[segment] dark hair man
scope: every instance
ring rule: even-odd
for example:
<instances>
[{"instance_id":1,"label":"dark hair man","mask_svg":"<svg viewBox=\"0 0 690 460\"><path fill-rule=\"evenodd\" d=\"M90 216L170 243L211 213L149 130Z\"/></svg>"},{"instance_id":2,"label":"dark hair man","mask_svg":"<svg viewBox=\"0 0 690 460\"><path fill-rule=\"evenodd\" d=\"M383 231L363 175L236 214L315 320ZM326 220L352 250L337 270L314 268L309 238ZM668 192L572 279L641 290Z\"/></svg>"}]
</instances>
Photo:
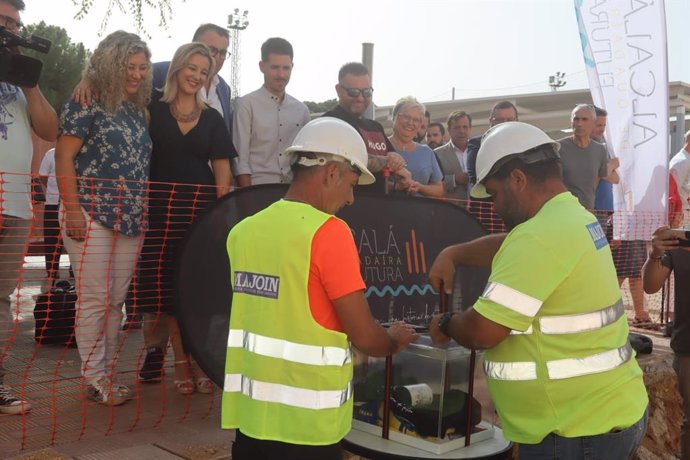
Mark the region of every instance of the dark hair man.
<instances>
[{"instance_id":1,"label":"dark hair man","mask_svg":"<svg viewBox=\"0 0 690 460\"><path fill-rule=\"evenodd\" d=\"M510 230L509 234L492 235L443 249L430 269L430 282L436 290L450 291L456 265L491 267L491 273L485 290L473 307L459 314L436 315L430 326L430 335L437 341L455 340L467 347L486 350L484 366L488 387L501 420L504 437L519 444L519 458L552 458L556 451L561 458L630 458L641 442L646 428L648 399L641 372L629 342L627 320L607 239L597 219L570 194L562 182L557 143L536 127L521 122L507 122L490 128L485 135L477 159L478 181L472 189L472 196L492 199L495 209Z\"/></svg>"},{"instance_id":2,"label":"dark hair man","mask_svg":"<svg viewBox=\"0 0 690 460\"><path fill-rule=\"evenodd\" d=\"M293 63L293 47L286 39L274 37L266 40L262 45L259 67L265 79L262 87L240 98L236 102L233 117L233 142L239 155L233 162L235 175L239 187L269 183L289 183L293 177L285 149L290 146L300 129L310 121L309 111L305 104L286 93L286 87L290 80Z\"/></svg>"},{"instance_id":3,"label":"dark hair man","mask_svg":"<svg viewBox=\"0 0 690 460\"><path fill-rule=\"evenodd\" d=\"M467 173L467 163L468 141L471 131L472 121L471 117L467 112L461 111L453 111L448 118L447 125L451 140L446 144L436 148L435 153L444 176L443 184L448 198L453 198L457 200L466 200L468 197L468 189L469 177Z\"/></svg>"},{"instance_id":4,"label":"dark hair man","mask_svg":"<svg viewBox=\"0 0 690 460\"><path fill-rule=\"evenodd\" d=\"M0 82L0 171L4 178L0 185L2 224L0 228L0 414L22 414L31 409L31 404L5 384L3 362L8 353L16 331L9 298L21 277L21 270L28 244L32 220L31 165L33 154L32 131L44 140L55 141L58 133L58 122L56 113L47 101L38 86L32 87L20 87ZM19 12L26 8L22 0L0 0L0 25L13 33L21 33L22 26ZM9 52L19 53L15 48Z\"/></svg>"},{"instance_id":5,"label":"dark hair man","mask_svg":"<svg viewBox=\"0 0 690 460\"><path fill-rule=\"evenodd\" d=\"M642 267L647 255L647 242L643 240L616 240L611 242L612 248L612 254L620 286L627 277L635 313L632 325L639 327L652 327L652 322L648 311L645 306L645 299L642 278ZM595 192L594 209L598 211L600 222L604 220L608 222L607 232L612 236L612 224L609 220L614 208L612 185L619 183L620 179L616 170L619 166L619 159L610 157L604 136L606 127L608 114L605 109L594 106L595 116L596 116L594 126L590 135L592 141L602 144L607 152L607 175L599 179Z\"/></svg>"},{"instance_id":6,"label":"dark hair man","mask_svg":"<svg viewBox=\"0 0 690 460\"><path fill-rule=\"evenodd\" d=\"M426 142L429 147L433 149L437 148L443 144L443 137L445 134L445 129L442 123L436 122L431 123L427 129L426 136Z\"/></svg>"},{"instance_id":7,"label":"dark hair man","mask_svg":"<svg viewBox=\"0 0 690 460\"><path fill-rule=\"evenodd\" d=\"M618 184L620 179L616 171L620 164L618 158L607 158L607 175L600 180L597 186L595 193L594 210L613 211L613 195L612 184ZM606 110L595 106L595 113L596 117L594 127L590 136L595 141L602 144L606 147L605 132L607 124L607 118L608 114Z\"/></svg>"},{"instance_id":8,"label":"dark hair man","mask_svg":"<svg viewBox=\"0 0 690 460\"><path fill-rule=\"evenodd\" d=\"M373 92L369 70L363 64L356 62L351 62L342 66L338 75L338 83L335 87L339 102L337 107L325 113L324 116L339 118L345 121L358 131L364 140L368 155L367 168L374 173L377 179L375 187L377 191L382 192L387 189L385 176L387 170L398 178L400 183L406 184L411 182L411 175L407 169L405 160L398 154L386 135L380 123L370 119L364 118L364 112L371 103Z\"/></svg>"},{"instance_id":9,"label":"dark hair man","mask_svg":"<svg viewBox=\"0 0 690 460\"><path fill-rule=\"evenodd\" d=\"M509 121L518 121L518 110L512 102L505 100L496 103L492 108L489 115L489 128L498 124ZM467 171L470 185L476 184L476 157L481 145L482 136L480 135L468 139Z\"/></svg>"},{"instance_id":10,"label":"dark hair man","mask_svg":"<svg viewBox=\"0 0 690 460\"><path fill-rule=\"evenodd\" d=\"M228 237L227 248L230 260L233 293L222 409L222 428L238 428L231 458L238 460L271 459L300 460L308 458L330 460L341 459L339 442L350 431L353 410L351 389L352 359L350 343L369 356L383 356L400 351L417 337L410 325L398 322L386 331L373 319L364 294L365 285L360 272L360 261L351 231L345 222L334 216L342 207L354 203L354 186L374 182L374 177L367 168L367 152L360 134L344 121L329 116L310 121L300 132L286 153L293 159L293 180L284 198L233 227Z\"/></svg>"}]
</instances>

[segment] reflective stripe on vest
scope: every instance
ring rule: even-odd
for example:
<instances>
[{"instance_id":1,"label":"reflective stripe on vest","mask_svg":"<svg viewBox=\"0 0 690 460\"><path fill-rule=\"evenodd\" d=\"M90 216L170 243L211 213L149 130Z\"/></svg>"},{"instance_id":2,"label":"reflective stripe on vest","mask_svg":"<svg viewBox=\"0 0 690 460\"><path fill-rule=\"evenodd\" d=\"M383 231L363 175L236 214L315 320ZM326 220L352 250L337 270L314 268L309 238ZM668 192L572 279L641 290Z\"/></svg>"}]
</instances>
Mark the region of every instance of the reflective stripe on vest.
<instances>
[{"instance_id":1,"label":"reflective stripe on vest","mask_svg":"<svg viewBox=\"0 0 690 460\"><path fill-rule=\"evenodd\" d=\"M542 301L507 286L493 282L489 282L481 296L485 298L501 305L525 316L534 317L541 307Z\"/></svg>"},{"instance_id":2,"label":"reflective stripe on vest","mask_svg":"<svg viewBox=\"0 0 690 460\"><path fill-rule=\"evenodd\" d=\"M599 311L582 314L554 316L546 316L539 319L540 329L543 334L566 334L584 332L598 329L614 323L624 314L624 305L620 298L616 303ZM510 335L524 335L533 333L532 324L524 332L511 330Z\"/></svg>"},{"instance_id":3,"label":"reflective stripe on vest","mask_svg":"<svg viewBox=\"0 0 690 460\"><path fill-rule=\"evenodd\" d=\"M632 349L629 343L620 348L581 358L572 358L550 361L546 362L548 377L553 380L570 378L613 370L628 361L632 356ZM484 361L485 374L490 378L497 380L517 381L524 380L533 380L537 379L535 362L498 362Z\"/></svg>"},{"instance_id":4,"label":"reflective stripe on vest","mask_svg":"<svg viewBox=\"0 0 690 460\"><path fill-rule=\"evenodd\" d=\"M255 354L304 364L322 366L344 366L352 361L351 349L328 346L309 345L296 343L285 340L268 337L238 329L232 329L228 337L228 348L243 348Z\"/></svg>"},{"instance_id":5,"label":"reflective stripe on vest","mask_svg":"<svg viewBox=\"0 0 690 460\"><path fill-rule=\"evenodd\" d=\"M541 332L545 334L568 334L589 331L601 328L609 325L617 321L624 313L624 306L620 298L615 304L598 311L582 314L543 317L539 320Z\"/></svg>"},{"instance_id":6,"label":"reflective stripe on vest","mask_svg":"<svg viewBox=\"0 0 690 460\"><path fill-rule=\"evenodd\" d=\"M283 404L295 407L316 410L339 408L347 402L352 396L352 386L351 381L345 390L324 390L320 391L255 380L240 374L226 374L224 384L224 391L229 393L240 392L252 400Z\"/></svg>"},{"instance_id":7,"label":"reflective stripe on vest","mask_svg":"<svg viewBox=\"0 0 690 460\"><path fill-rule=\"evenodd\" d=\"M608 371L616 368L628 361L633 355L629 341L625 346L602 353L581 358L571 358L546 362L549 378L554 379L563 379Z\"/></svg>"},{"instance_id":8,"label":"reflective stripe on vest","mask_svg":"<svg viewBox=\"0 0 690 460\"><path fill-rule=\"evenodd\" d=\"M533 328L531 324L530 325L523 333L523 331L511 330L510 335L528 335L533 333Z\"/></svg>"},{"instance_id":9,"label":"reflective stripe on vest","mask_svg":"<svg viewBox=\"0 0 690 460\"><path fill-rule=\"evenodd\" d=\"M484 360L484 370L486 375L490 378L497 380L521 381L528 380L537 380L536 366L536 362L493 362Z\"/></svg>"}]
</instances>

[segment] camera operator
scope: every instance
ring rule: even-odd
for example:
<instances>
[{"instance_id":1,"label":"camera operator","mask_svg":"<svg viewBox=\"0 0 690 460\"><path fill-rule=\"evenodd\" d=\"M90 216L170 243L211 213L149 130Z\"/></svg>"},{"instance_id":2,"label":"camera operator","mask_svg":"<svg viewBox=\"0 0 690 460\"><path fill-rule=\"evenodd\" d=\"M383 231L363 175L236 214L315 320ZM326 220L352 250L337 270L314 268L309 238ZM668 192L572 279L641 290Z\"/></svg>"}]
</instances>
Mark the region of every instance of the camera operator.
<instances>
[{"instance_id":1,"label":"camera operator","mask_svg":"<svg viewBox=\"0 0 690 460\"><path fill-rule=\"evenodd\" d=\"M29 238L32 215L31 195L32 131L47 141L55 141L58 133L57 115L37 86L32 88L16 86L0 81L0 178L0 192L3 198L0 202L0 404L0 414L23 414L32 407L23 395L16 395L4 382L5 371L1 364L8 353L13 336L18 330L18 323L14 322L11 314L9 297L18 283ZM22 29L19 12L26 6L22 0L0 0L0 26L14 33L19 33ZM9 52L19 54L19 49L9 48Z\"/></svg>"}]
</instances>

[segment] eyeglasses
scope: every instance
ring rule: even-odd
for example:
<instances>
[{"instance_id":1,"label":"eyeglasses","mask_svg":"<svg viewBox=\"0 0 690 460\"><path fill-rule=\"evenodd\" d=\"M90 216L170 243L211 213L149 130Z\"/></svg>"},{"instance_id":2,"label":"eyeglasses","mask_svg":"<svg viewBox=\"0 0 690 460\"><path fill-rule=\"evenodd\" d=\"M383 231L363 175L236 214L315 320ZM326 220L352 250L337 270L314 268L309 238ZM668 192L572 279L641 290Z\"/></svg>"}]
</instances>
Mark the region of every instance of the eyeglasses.
<instances>
[{"instance_id":1,"label":"eyeglasses","mask_svg":"<svg viewBox=\"0 0 690 460\"><path fill-rule=\"evenodd\" d=\"M0 15L0 20L4 22L6 28L7 28L15 32L19 32L19 31L23 30L24 27L22 23L11 17L1 14Z\"/></svg>"},{"instance_id":2,"label":"eyeglasses","mask_svg":"<svg viewBox=\"0 0 690 460\"><path fill-rule=\"evenodd\" d=\"M420 118L413 117L409 115L405 114L398 114L397 117L399 119L403 122L406 123L412 123L415 125L419 126L422 124L423 120Z\"/></svg>"},{"instance_id":3,"label":"eyeglasses","mask_svg":"<svg viewBox=\"0 0 690 460\"><path fill-rule=\"evenodd\" d=\"M371 98L374 90L370 87L361 89L357 88L348 88L341 85L341 86L346 92L349 97L354 98L358 97L360 94L365 98Z\"/></svg>"},{"instance_id":4,"label":"eyeglasses","mask_svg":"<svg viewBox=\"0 0 690 460\"><path fill-rule=\"evenodd\" d=\"M231 53L226 49L219 49L212 46L208 46L209 49L213 58L218 57L225 59L231 55Z\"/></svg>"},{"instance_id":5,"label":"eyeglasses","mask_svg":"<svg viewBox=\"0 0 690 460\"><path fill-rule=\"evenodd\" d=\"M494 125L503 123L508 122L512 122L517 121L517 118L513 117L500 118L496 117L492 117L490 120Z\"/></svg>"}]
</instances>

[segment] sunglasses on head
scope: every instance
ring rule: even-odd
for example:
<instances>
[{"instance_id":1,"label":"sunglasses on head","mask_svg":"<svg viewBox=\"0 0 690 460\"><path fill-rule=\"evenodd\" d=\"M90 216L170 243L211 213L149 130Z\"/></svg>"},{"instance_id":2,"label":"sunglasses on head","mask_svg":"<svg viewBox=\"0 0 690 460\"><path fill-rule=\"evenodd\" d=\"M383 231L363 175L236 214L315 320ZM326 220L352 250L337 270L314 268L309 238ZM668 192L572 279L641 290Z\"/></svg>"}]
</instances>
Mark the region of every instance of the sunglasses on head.
<instances>
[{"instance_id":1,"label":"sunglasses on head","mask_svg":"<svg viewBox=\"0 0 690 460\"><path fill-rule=\"evenodd\" d=\"M372 96L373 92L373 88L365 88L361 89L357 88L347 88L343 86L342 87L346 92L349 97L354 98L358 97L360 94L365 98L369 98Z\"/></svg>"}]
</instances>

